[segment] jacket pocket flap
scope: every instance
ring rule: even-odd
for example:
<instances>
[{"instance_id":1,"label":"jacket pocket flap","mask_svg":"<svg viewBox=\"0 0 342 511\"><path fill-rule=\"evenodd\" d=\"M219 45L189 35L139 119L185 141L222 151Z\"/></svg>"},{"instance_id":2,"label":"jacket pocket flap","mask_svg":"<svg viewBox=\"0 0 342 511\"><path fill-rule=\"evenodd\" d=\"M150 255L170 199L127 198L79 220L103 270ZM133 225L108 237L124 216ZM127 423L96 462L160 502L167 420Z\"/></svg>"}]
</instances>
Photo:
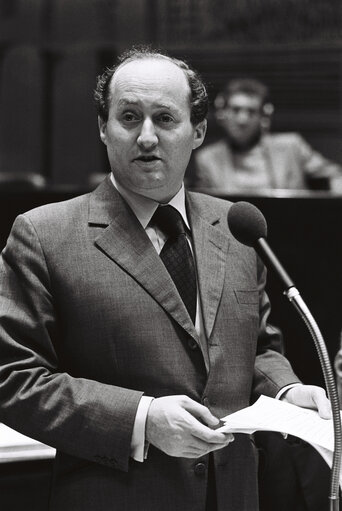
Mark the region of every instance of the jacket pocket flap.
<instances>
[{"instance_id":1,"label":"jacket pocket flap","mask_svg":"<svg viewBox=\"0 0 342 511\"><path fill-rule=\"evenodd\" d=\"M235 290L235 295L238 302L238 303L243 304L258 304L259 300L259 293L257 289L253 290Z\"/></svg>"}]
</instances>

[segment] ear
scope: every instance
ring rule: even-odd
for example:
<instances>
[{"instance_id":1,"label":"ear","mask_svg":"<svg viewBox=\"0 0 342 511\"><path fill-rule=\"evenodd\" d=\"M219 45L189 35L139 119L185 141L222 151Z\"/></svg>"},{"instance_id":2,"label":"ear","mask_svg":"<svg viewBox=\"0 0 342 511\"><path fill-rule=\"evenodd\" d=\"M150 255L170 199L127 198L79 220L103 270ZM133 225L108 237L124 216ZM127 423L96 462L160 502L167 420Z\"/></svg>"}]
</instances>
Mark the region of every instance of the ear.
<instances>
[{"instance_id":1,"label":"ear","mask_svg":"<svg viewBox=\"0 0 342 511\"><path fill-rule=\"evenodd\" d=\"M106 144L107 137L106 136L106 130L107 122L103 120L99 115L98 117L98 125L100 136L101 141L105 144Z\"/></svg>"},{"instance_id":2,"label":"ear","mask_svg":"<svg viewBox=\"0 0 342 511\"><path fill-rule=\"evenodd\" d=\"M202 144L204 140L207 128L207 121L206 119L201 122L195 126L194 138L193 145L193 149L195 149L202 145Z\"/></svg>"}]
</instances>

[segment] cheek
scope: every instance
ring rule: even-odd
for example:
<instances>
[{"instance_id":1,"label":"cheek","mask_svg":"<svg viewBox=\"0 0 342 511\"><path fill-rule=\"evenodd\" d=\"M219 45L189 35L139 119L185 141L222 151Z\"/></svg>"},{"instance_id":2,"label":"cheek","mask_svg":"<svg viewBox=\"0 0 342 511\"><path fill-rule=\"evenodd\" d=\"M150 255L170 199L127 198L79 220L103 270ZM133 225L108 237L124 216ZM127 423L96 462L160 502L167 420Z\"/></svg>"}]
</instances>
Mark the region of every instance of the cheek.
<instances>
[{"instance_id":1,"label":"cheek","mask_svg":"<svg viewBox=\"0 0 342 511\"><path fill-rule=\"evenodd\" d=\"M224 128L228 131L233 130L235 129L237 125L233 120L231 120L227 121L224 125Z\"/></svg>"},{"instance_id":2,"label":"cheek","mask_svg":"<svg viewBox=\"0 0 342 511\"><path fill-rule=\"evenodd\" d=\"M180 139L178 144L176 146L175 156L181 161L188 160L190 157L195 144L194 137L187 137L189 138L184 138Z\"/></svg>"},{"instance_id":3,"label":"cheek","mask_svg":"<svg viewBox=\"0 0 342 511\"><path fill-rule=\"evenodd\" d=\"M120 151L125 150L125 148L130 142L132 138L132 134L131 134L125 130L124 131L120 125L116 123L112 123L107 127L106 136L107 146L112 148L112 150L120 154Z\"/></svg>"},{"instance_id":4,"label":"cheek","mask_svg":"<svg viewBox=\"0 0 342 511\"><path fill-rule=\"evenodd\" d=\"M172 150L174 155L181 157L185 154L191 152L194 144L195 138L195 134L191 131L186 130L180 133L178 133L176 137L170 142L170 146Z\"/></svg>"}]
</instances>

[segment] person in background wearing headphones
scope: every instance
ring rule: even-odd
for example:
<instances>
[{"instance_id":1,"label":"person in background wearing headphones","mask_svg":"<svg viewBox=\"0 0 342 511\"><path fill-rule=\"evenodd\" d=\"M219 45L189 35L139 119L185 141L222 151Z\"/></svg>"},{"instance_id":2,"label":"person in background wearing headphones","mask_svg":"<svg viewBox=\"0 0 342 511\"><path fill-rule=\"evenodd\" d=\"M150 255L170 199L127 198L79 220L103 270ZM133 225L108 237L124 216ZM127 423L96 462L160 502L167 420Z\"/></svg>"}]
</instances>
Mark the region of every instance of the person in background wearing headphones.
<instances>
[{"instance_id":1,"label":"person in background wearing headphones","mask_svg":"<svg viewBox=\"0 0 342 511\"><path fill-rule=\"evenodd\" d=\"M223 128L224 138L212 144L207 145L194 153L195 170L189 180L188 186L199 188L214 189L221 192L251 191L257 189L308 189L333 188L334 177L338 183L338 179L342 174L342 168L312 149L302 136L296 133L286 133L270 134L269 129L274 108L270 101L268 88L261 81L246 78L230 81L214 101L216 122Z\"/></svg>"}]
</instances>

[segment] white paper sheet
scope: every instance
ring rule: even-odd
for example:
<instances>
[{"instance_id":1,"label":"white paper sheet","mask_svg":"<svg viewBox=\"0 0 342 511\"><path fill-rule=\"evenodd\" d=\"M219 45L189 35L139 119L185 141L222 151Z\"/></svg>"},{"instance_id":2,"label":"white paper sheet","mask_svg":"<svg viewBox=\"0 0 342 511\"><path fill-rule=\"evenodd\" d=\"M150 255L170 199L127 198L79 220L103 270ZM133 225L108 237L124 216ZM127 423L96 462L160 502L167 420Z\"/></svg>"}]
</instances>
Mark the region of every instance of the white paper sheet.
<instances>
[{"instance_id":1,"label":"white paper sheet","mask_svg":"<svg viewBox=\"0 0 342 511\"><path fill-rule=\"evenodd\" d=\"M55 457L55 449L26 436L0 423L0 464L4 463L27 460L42 459L49 459Z\"/></svg>"},{"instance_id":2,"label":"white paper sheet","mask_svg":"<svg viewBox=\"0 0 342 511\"><path fill-rule=\"evenodd\" d=\"M290 434L304 440L312 445L321 455L331 468L334 445L334 440L333 421L320 418L317 411L301 408L283 401L270 398L262 395L253 405L236 412L221 419L225 424L218 430L236 433L243 433L250 434L256 431L273 431ZM342 488L342 472L340 478L340 485Z\"/></svg>"},{"instance_id":3,"label":"white paper sheet","mask_svg":"<svg viewBox=\"0 0 342 511\"><path fill-rule=\"evenodd\" d=\"M318 412L293 405L280 400L273 399L262 395L255 404L220 419L226 424L219 429L222 431L249 433L260 430L269 431L274 431L291 434L308 442L319 446L330 451L334 449L333 421L320 418Z\"/></svg>"}]
</instances>

